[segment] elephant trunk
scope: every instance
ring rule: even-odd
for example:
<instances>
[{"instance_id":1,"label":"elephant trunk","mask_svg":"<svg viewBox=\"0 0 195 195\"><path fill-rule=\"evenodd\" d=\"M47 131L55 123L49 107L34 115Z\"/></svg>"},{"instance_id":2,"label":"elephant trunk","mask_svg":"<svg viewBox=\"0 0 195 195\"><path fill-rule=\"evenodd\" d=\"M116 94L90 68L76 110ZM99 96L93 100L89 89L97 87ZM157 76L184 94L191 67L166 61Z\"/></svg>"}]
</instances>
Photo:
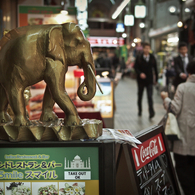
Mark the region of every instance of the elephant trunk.
<instances>
[{"instance_id":1,"label":"elephant trunk","mask_svg":"<svg viewBox=\"0 0 195 195\"><path fill-rule=\"evenodd\" d=\"M94 77L89 67L87 66L90 65L92 70L94 73L95 76L95 68L93 60L92 59L92 63L84 62L83 67L84 73L84 77L85 77L84 81L79 87L77 91L77 93L80 99L84 101L88 101L92 99L94 96L96 92L96 82ZM87 90L86 94L85 92L85 86Z\"/></svg>"}]
</instances>

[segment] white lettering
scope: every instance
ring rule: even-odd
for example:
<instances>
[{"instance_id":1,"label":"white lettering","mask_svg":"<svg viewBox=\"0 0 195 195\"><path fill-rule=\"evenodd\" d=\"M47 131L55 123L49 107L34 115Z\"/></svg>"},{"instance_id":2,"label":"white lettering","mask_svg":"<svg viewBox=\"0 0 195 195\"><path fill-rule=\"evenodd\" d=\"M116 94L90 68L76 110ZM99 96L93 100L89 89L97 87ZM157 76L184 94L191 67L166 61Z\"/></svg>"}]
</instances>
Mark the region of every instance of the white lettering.
<instances>
[{"instance_id":1,"label":"white lettering","mask_svg":"<svg viewBox=\"0 0 195 195\"><path fill-rule=\"evenodd\" d=\"M158 154L158 148L156 144L156 139L152 140L151 140L148 147L144 148L144 146L141 147L140 152L140 158L143 164L147 159L151 158L157 154Z\"/></svg>"}]
</instances>

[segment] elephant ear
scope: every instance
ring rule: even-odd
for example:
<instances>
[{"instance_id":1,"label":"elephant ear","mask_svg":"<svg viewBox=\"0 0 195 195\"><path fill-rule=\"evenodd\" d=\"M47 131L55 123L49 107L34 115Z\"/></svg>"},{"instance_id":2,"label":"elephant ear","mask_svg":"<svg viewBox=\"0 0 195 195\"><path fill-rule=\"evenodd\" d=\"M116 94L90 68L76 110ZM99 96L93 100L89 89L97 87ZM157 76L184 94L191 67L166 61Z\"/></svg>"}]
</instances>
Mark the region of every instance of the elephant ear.
<instances>
[{"instance_id":1,"label":"elephant ear","mask_svg":"<svg viewBox=\"0 0 195 195\"><path fill-rule=\"evenodd\" d=\"M50 29L48 36L48 48L47 57L51 57L54 60L60 60L64 65L64 43L62 31L62 27L58 25L59 26L55 26Z\"/></svg>"},{"instance_id":2,"label":"elephant ear","mask_svg":"<svg viewBox=\"0 0 195 195\"><path fill-rule=\"evenodd\" d=\"M85 37L83 33L78 25L74 23L64 23L63 25L62 23L63 31L65 36L63 36L67 38L65 39L64 40L65 46L73 48L73 47L77 47L80 43L82 43L85 38Z\"/></svg>"}]
</instances>

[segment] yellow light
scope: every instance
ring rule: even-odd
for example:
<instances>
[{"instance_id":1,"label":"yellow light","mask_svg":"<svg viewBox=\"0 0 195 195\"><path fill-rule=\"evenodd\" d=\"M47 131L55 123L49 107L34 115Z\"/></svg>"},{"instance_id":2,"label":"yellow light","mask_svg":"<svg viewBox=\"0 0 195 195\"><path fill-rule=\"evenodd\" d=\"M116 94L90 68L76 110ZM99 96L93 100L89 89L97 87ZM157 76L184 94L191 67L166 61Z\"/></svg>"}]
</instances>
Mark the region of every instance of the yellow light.
<instances>
[{"instance_id":1,"label":"yellow light","mask_svg":"<svg viewBox=\"0 0 195 195\"><path fill-rule=\"evenodd\" d=\"M59 13L66 15L68 14L68 11L64 10L60 10L62 11Z\"/></svg>"},{"instance_id":2,"label":"yellow light","mask_svg":"<svg viewBox=\"0 0 195 195\"><path fill-rule=\"evenodd\" d=\"M180 20L177 24L177 25L180 29L183 25L183 24Z\"/></svg>"},{"instance_id":3,"label":"yellow light","mask_svg":"<svg viewBox=\"0 0 195 195\"><path fill-rule=\"evenodd\" d=\"M101 73L104 78L106 78L109 73L108 71L105 71Z\"/></svg>"},{"instance_id":4,"label":"yellow light","mask_svg":"<svg viewBox=\"0 0 195 195\"><path fill-rule=\"evenodd\" d=\"M139 38L135 38L133 41L136 43L141 42L141 39Z\"/></svg>"}]
</instances>

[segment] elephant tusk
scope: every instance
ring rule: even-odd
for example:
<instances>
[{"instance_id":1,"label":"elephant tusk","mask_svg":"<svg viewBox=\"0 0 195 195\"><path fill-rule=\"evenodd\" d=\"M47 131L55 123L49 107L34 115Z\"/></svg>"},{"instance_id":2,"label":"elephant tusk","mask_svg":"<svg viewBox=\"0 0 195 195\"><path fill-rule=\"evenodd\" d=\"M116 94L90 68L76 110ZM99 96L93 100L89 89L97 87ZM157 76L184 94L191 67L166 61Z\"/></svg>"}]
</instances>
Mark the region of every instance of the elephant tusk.
<instances>
[{"instance_id":1,"label":"elephant tusk","mask_svg":"<svg viewBox=\"0 0 195 195\"><path fill-rule=\"evenodd\" d=\"M88 63L88 66L90 70L91 71L93 76L94 76L96 82L99 88L101 93L103 94L103 92L98 82L92 69L90 65Z\"/></svg>"}]
</instances>

